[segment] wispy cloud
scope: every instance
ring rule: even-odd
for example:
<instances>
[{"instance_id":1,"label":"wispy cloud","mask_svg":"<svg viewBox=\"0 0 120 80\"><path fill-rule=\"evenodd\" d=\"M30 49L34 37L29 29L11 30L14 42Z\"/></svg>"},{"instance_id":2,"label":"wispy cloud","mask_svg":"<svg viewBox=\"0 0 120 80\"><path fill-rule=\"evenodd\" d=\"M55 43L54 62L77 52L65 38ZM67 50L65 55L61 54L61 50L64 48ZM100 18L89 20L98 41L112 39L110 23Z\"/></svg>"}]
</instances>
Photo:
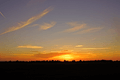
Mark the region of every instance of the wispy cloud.
<instances>
[{"instance_id":1,"label":"wispy cloud","mask_svg":"<svg viewBox=\"0 0 120 80\"><path fill-rule=\"evenodd\" d=\"M95 32L100 30L104 28L102 27L97 27L93 28L90 28L76 33L77 34L81 34L91 32Z\"/></svg>"},{"instance_id":2,"label":"wispy cloud","mask_svg":"<svg viewBox=\"0 0 120 80\"><path fill-rule=\"evenodd\" d=\"M34 24L29 27L34 27L39 26L39 29L42 30L46 30L53 27L56 23L57 22L53 21L50 23L43 23L42 25L40 24Z\"/></svg>"},{"instance_id":3,"label":"wispy cloud","mask_svg":"<svg viewBox=\"0 0 120 80\"><path fill-rule=\"evenodd\" d=\"M40 52L38 51L30 51L33 52Z\"/></svg>"},{"instance_id":4,"label":"wispy cloud","mask_svg":"<svg viewBox=\"0 0 120 80\"><path fill-rule=\"evenodd\" d=\"M6 17L1 13L3 12L0 12L0 13L4 18Z\"/></svg>"},{"instance_id":5,"label":"wispy cloud","mask_svg":"<svg viewBox=\"0 0 120 80\"><path fill-rule=\"evenodd\" d=\"M19 46L16 48L44 48L40 46L35 46L27 45L25 46Z\"/></svg>"},{"instance_id":6,"label":"wispy cloud","mask_svg":"<svg viewBox=\"0 0 120 80\"><path fill-rule=\"evenodd\" d=\"M86 27L86 24L80 24L76 22L69 22L71 23L66 23L69 25L73 27L73 28L68 29L62 32L74 32Z\"/></svg>"},{"instance_id":7,"label":"wispy cloud","mask_svg":"<svg viewBox=\"0 0 120 80\"><path fill-rule=\"evenodd\" d=\"M77 45L74 47L78 48L84 46L82 45Z\"/></svg>"},{"instance_id":8,"label":"wispy cloud","mask_svg":"<svg viewBox=\"0 0 120 80\"><path fill-rule=\"evenodd\" d=\"M15 31L24 27L34 22L42 17L51 11L53 9L50 7L44 10L44 11L37 15L32 17L26 21L24 22L19 23L17 24L19 25L15 26L9 28L4 32L0 34L0 35L10 32Z\"/></svg>"},{"instance_id":9,"label":"wispy cloud","mask_svg":"<svg viewBox=\"0 0 120 80\"><path fill-rule=\"evenodd\" d=\"M70 53L74 51L75 50L63 50L59 51L51 51L53 54L53 52L60 53Z\"/></svg>"},{"instance_id":10,"label":"wispy cloud","mask_svg":"<svg viewBox=\"0 0 120 80\"><path fill-rule=\"evenodd\" d=\"M56 24L56 22L52 22L49 24L50 23L45 23L42 25L40 25L40 30L46 30L52 27Z\"/></svg>"},{"instance_id":11,"label":"wispy cloud","mask_svg":"<svg viewBox=\"0 0 120 80\"><path fill-rule=\"evenodd\" d=\"M34 57L44 58L48 58L46 59L49 60L47 59L55 56L56 56L68 54L71 54L69 53L63 53L53 52L51 53L44 54L38 53L39 54L34 54Z\"/></svg>"},{"instance_id":12,"label":"wispy cloud","mask_svg":"<svg viewBox=\"0 0 120 80\"><path fill-rule=\"evenodd\" d=\"M35 27L41 25L39 24L34 24L32 25L28 26L30 27Z\"/></svg>"},{"instance_id":13,"label":"wispy cloud","mask_svg":"<svg viewBox=\"0 0 120 80\"><path fill-rule=\"evenodd\" d=\"M111 49L109 48L80 48L83 49Z\"/></svg>"}]
</instances>

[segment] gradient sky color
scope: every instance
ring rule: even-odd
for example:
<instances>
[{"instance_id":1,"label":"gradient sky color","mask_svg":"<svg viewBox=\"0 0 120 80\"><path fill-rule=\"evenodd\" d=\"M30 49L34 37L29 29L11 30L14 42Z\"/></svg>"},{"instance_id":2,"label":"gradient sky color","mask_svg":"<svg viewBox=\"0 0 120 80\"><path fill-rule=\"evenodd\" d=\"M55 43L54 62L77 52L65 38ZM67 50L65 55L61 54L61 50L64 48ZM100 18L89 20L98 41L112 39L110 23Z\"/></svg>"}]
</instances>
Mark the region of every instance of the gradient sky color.
<instances>
[{"instance_id":1,"label":"gradient sky color","mask_svg":"<svg viewBox=\"0 0 120 80\"><path fill-rule=\"evenodd\" d=\"M120 26L120 0L0 0L0 61L19 60L74 60L93 60L97 59L98 60L103 59L120 60Z\"/></svg>"}]
</instances>

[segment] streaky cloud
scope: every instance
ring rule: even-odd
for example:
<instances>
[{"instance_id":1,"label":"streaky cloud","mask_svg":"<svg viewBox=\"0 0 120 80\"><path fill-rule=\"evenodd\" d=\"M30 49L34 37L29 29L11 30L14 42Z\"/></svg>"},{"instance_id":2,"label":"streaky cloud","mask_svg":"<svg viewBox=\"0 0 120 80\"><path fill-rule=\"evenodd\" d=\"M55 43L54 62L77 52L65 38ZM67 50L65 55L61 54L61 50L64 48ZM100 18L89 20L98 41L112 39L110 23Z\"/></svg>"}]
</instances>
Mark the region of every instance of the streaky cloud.
<instances>
[{"instance_id":1,"label":"streaky cloud","mask_svg":"<svg viewBox=\"0 0 120 80\"><path fill-rule=\"evenodd\" d=\"M19 46L16 48L44 48L40 46L35 46L27 45L25 46Z\"/></svg>"},{"instance_id":2,"label":"streaky cloud","mask_svg":"<svg viewBox=\"0 0 120 80\"><path fill-rule=\"evenodd\" d=\"M77 34L82 34L91 32L95 32L100 30L104 28L102 27L97 27L93 28L90 28L76 33Z\"/></svg>"},{"instance_id":3,"label":"streaky cloud","mask_svg":"<svg viewBox=\"0 0 120 80\"><path fill-rule=\"evenodd\" d=\"M19 25L15 26L9 28L4 32L0 34L1 35L14 31L18 30L32 23L41 18L52 10L52 8L50 7L44 10L44 11L39 14L28 19L27 21L19 23L17 24Z\"/></svg>"},{"instance_id":4,"label":"streaky cloud","mask_svg":"<svg viewBox=\"0 0 120 80\"><path fill-rule=\"evenodd\" d=\"M109 48L80 48L83 49L111 49Z\"/></svg>"},{"instance_id":5,"label":"streaky cloud","mask_svg":"<svg viewBox=\"0 0 120 80\"><path fill-rule=\"evenodd\" d=\"M84 46L82 45L77 45L74 47L78 48Z\"/></svg>"},{"instance_id":6,"label":"streaky cloud","mask_svg":"<svg viewBox=\"0 0 120 80\"><path fill-rule=\"evenodd\" d=\"M3 12L0 12L0 13L4 18L6 17L1 13Z\"/></svg>"},{"instance_id":7,"label":"streaky cloud","mask_svg":"<svg viewBox=\"0 0 120 80\"><path fill-rule=\"evenodd\" d=\"M28 27L35 27L40 25L38 24L34 24L30 26Z\"/></svg>"},{"instance_id":8,"label":"streaky cloud","mask_svg":"<svg viewBox=\"0 0 120 80\"><path fill-rule=\"evenodd\" d=\"M59 53L70 53L74 51L75 50L62 50L58 51L51 51L52 54L54 52Z\"/></svg>"},{"instance_id":9,"label":"streaky cloud","mask_svg":"<svg viewBox=\"0 0 120 80\"><path fill-rule=\"evenodd\" d=\"M40 30L46 30L52 27L57 23L53 21L54 22L49 23L45 23L42 25L40 25Z\"/></svg>"},{"instance_id":10,"label":"streaky cloud","mask_svg":"<svg viewBox=\"0 0 120 80\"><path fill-rule=\"evenodd\" d=\"M86 27L86 24L79 24L76 22L69 22L71 23L66 23L69 25L73 27L73 28L68 29L63 32L74 32Z\"/></svg>"},{"instance_id":11,"label":"streaky cloud","mask_svg":"<svg viewBox=\"0 0 120 80\"><path fill-rule=\"evenodd\" d=\"M52 57L62 55L69 54L71 53L60 53L56 52L52 52L50 53L45 54L37 53L39 54L34 54L34 57L44 58L48 58L47 59Z\"/></svg>"}]
</instances>

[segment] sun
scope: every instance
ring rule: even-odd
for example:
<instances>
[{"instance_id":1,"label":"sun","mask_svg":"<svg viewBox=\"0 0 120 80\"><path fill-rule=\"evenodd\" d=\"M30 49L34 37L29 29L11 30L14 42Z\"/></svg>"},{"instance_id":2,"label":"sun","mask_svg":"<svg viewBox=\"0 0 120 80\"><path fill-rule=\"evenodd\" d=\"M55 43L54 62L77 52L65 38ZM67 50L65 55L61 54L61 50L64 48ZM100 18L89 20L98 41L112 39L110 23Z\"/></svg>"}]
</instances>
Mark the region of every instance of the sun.
<instances>
[{"instance_id":1,"label":"sun","mask_svg":"<svg viewBox=\"0 0 120 80\"><path fill-rule=\"evenodd\" d=\"M65 60L69 61L74 59L74 57L70 54L64 54L66 55L62 55L53 57L53 59Z\"/></svg>"},{"instance_id":2,"label":"sun","mask_svg":"<svg viewBox=\"0 0 120 80\"><path fill-rule=\"evenodd\" d=\"M63 58L65 60L69 60L73 59L72 55L66 54L68 55L61 55L60 58Z\"/></svg>"}]
</instances>

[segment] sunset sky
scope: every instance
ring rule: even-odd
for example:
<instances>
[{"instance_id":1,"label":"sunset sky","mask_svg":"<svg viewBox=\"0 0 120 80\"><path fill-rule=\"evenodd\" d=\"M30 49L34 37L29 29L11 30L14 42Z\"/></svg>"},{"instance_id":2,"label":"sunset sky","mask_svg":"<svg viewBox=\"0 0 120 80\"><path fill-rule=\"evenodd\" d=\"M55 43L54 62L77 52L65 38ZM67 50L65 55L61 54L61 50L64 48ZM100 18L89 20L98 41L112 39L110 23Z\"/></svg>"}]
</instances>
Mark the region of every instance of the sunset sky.
<instances>
[{"instance_id":1,"label":"sunset sky","mask_svg":"<svg viewBox=\"0 0 120 80\"><path fill-rule=\"evenodd\" d=\"M55 60L99 60L103 59L108 60L106 59L113 60L120 60L120 0L0 0L0 61L21 60Z\"/></svg>"}]
</instances>

